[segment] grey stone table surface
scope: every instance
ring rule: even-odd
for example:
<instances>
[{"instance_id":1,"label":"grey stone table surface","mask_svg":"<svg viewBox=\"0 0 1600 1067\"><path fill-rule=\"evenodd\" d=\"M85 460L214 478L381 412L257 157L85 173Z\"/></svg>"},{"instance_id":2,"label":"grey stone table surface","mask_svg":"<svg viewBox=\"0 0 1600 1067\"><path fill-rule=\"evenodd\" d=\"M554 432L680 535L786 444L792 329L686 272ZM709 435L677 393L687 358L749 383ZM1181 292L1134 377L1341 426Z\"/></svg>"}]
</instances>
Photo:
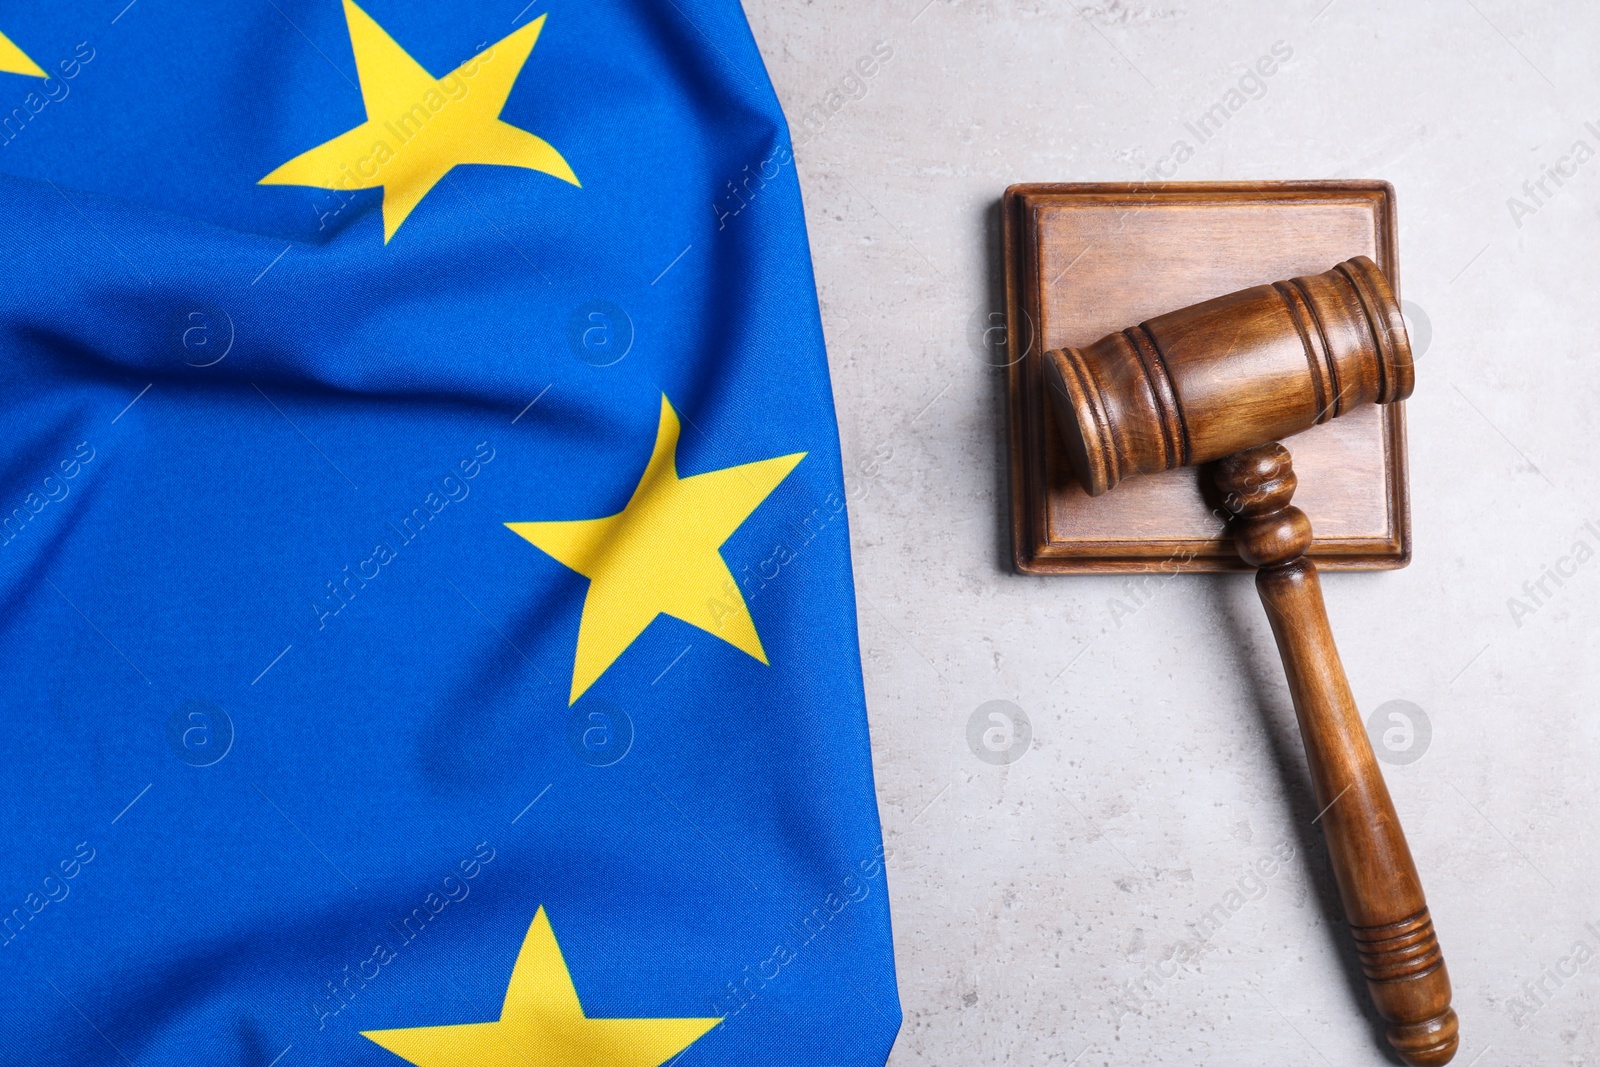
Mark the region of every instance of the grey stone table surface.
<instances>
[{"instance_id":1,"label":"grey stone table surface","mask_svg":"<svg viewBox=\"0 0 1600 1067\"><path fill-rule=\"evenodd\" d=\"M1003 376L973 350L971 322L996 304L998 196L1015 181L1382 177L1398 190L1403 288L1421 356L1408 415L1415 561L1401 572L1331 575L1324 581L1333 626L1421 871L1456 989L1464 1066L1600 1062L1600 852L1595 849L1600 683L1600 479L1593 462L1600 399L1600 216L1600 9L1588 4L1458 0L1400 5L1351 0L1201 4L1192 0L746 1L747 13L794 131L847 469L859 620L905 1021L891 1064L1351 1064L1388 1062L1346 948L1282 670L1248 578L1188 575L1144 590L1116 577L1036 578L1011 572L1005 517ZM1186 127L1219 102L1233 105L1219 131L1201 142ZM1271 78L1249 71L1277 48Z\"/></svg>"}]
</instances>

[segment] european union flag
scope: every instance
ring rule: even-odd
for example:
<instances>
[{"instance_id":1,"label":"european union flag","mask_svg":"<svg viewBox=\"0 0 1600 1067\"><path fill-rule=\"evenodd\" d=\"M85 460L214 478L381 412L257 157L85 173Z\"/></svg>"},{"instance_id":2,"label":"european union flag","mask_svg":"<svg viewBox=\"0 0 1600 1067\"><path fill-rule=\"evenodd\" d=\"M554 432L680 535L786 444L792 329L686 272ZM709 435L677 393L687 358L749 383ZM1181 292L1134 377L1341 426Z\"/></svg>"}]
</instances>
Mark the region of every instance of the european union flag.
<instances>
[{"instance_id":1,"label":"european union flag","mask_svg":"<svg viewBox=\"0 0 1600 1067\"><path fill-rule=\"evenodd\" d=\"M9 1063L550 1067L882 1063L900 1022L854 617L841 464L794 163L783 118L734 0L510 0L114 0L110 4L10 5L0 17L0 211L10 251L1 266L0 675L5 842L0 881L0 1058Z\"/></svg>"}]
</instances>

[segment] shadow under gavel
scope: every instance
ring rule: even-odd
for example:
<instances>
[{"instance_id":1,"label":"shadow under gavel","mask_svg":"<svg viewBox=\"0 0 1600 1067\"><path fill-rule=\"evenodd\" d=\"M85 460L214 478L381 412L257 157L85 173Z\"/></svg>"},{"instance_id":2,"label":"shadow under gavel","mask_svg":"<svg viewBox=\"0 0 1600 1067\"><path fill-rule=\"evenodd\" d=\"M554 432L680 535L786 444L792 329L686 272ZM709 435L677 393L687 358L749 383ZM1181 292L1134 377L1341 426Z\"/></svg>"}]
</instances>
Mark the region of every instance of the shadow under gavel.
<instances>
[{"instance_id":1,"label":"shadow under gavel","mask_svg":"<svg viewBox=\"0 0 1600 1067\"><path fill-rule=\"evenodd\" d=\"M1280 651L1304 743L1323 831L1362 970L1391 1045L1408 1065L1445 1065L1458 1048L1458 1019L1451 1006L1450 982L1413 860L1350 690L1328 623L1317 568L1304 554L1313 537L1306 514L1289 503L1297 483L1288 450L1276 441L1366 404L1403 401L1414 389L1412 354L1403 319L1388 280L1365 255L1317 275L1246 289L1148 320L1086 346L1049 352L1045 358L1056 418L1074 474L1090 496L1100 495L1129 475L1217 461L1212 477L1229 513L1239 556L1257 569L1256 583Z\"/></svg>"}]
</instances>

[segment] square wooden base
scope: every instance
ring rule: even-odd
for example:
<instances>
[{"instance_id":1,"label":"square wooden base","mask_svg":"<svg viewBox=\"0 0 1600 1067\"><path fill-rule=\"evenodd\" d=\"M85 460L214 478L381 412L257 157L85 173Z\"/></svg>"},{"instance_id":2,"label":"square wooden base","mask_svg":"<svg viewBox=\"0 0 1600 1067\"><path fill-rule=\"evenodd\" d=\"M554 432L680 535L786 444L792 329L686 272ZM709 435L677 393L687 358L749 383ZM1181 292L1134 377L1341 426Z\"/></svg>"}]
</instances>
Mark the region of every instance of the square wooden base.
<instances>
[{"instance_id":1,"label":"square wooden base","mask_svg":"<svg viewBox=\"0 0 1600 1067\"><path fill-rule=\"evenodd\" d=\"M1010 356L1008 387L1014 559L1018 571L1034 574L1125 572L1180 566L1187 571L1249 570L1237 557L1203 471L1191 468L1131 478L1099 498L1089 498L1072 477L1056 434L1042 373L1042 352L1086 343L1150 317L1250 286L1321 272L1350 257L1367 254L1383 269L1399 297L1393 188L1384 181L1115 184L1027 184L1008 188L1003 203ZM1410 561L1410 540L1403 404L1364 407L1286 440L1300 484L1294 501L1311 519L1316 540L1307 554L1323 569L1365 570L1398 568Z\"/></svg>"}]
</instances>

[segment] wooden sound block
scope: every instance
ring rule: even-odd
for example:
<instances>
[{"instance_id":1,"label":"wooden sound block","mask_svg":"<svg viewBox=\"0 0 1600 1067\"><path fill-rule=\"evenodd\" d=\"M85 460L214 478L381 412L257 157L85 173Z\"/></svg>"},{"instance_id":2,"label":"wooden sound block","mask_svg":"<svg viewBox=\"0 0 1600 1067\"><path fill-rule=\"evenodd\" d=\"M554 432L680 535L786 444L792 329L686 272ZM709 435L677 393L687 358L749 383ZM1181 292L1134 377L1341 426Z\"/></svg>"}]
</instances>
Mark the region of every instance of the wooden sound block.
<instances>
[{"instance_id":1,"label":"wooden sound block","mask_svg":"<svg viewBox=\"0 0 1600 1067\"><path fill-rule=\"evenodd\" d=\"M1399 296L1393 188L1386 181L1106 184L1026 184L1008 188L1003 201L1009 352L1008 392L1014 559L1017 570L1034 575L1152 570L1246 571L1226 530L1228 516L1205 469L1183 468L1130 478L1106 495L1091 500L1071 475L1052 416L1043 373L1043 352L1067 346L1083 346L1132 323L1251 286L1324 271L1356 255L1372 257ZM1410 536L1403 404L1368 405L1287 439L1300 482L1296 502L1310 518L1315 537L1306 555L1324 570L1393 570L1410 562Z\"/></svg>"}]
</instances>

